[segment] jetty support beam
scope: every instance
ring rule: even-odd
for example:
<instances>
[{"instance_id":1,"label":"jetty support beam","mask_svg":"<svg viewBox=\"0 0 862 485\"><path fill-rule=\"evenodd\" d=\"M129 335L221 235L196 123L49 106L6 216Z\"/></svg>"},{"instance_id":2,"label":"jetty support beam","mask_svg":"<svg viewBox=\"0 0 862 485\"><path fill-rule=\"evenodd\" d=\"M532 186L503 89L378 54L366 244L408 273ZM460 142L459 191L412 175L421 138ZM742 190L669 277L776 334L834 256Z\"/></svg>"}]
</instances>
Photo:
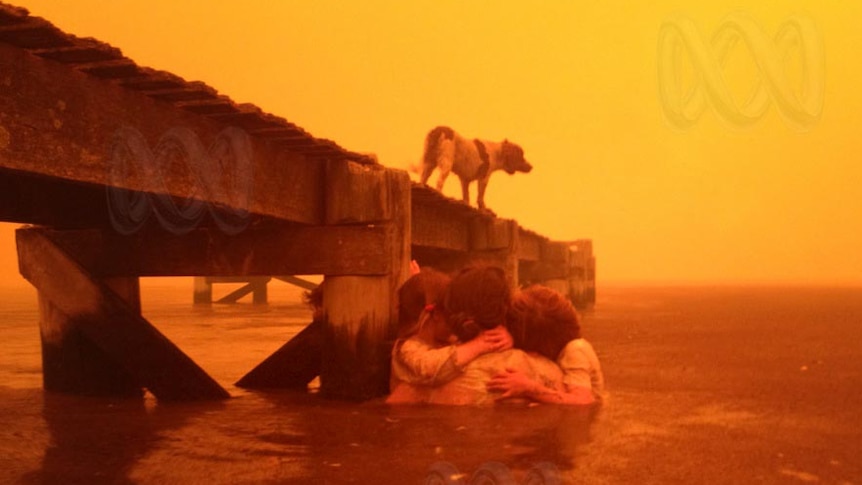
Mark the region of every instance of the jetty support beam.
<instances>
[{"instance_id":1,"label":"jetty support beam","mask_svg":"<svg viewBox=\"0 0 862 485\"><path fill-rule=\"evenodd\" d=\"M49 391L88 395L132 397L140 397L144 394L141 386L130 373L89 338L75 319L54 305L46 292L38 291L40 319L40 332L42 353L43 387ZM128 304L131 310L139 314L140 308L138 278L114 278L102 281Z\"/></svg>"},{"instance_id":2,"label":"jetty support beam","mask_svg":"<svg viewBox=\"0 0 862 485\"><path fill-rule=\"evenodd\" d=\"M595 304L596 296L596 287L595 258L593 254L592 240L583 239L570 242L571 251L570 255L569 278L570 294L572 300L576 307L580 308L589 306Z\"/></svg>"},{"instance_id":3,"label":"jetty support beam","mask_svg":"<svg viewBox=\"0 0 862 485\"><path fill-rule=\"evenodd\" d=\"M321 372L321 391L325 396L359 401L388 393L389 360L397 320L396 291L409 275L411 202L409 179L405 171L364 166L342 160L328 162L325 201L327 223L335 227L366 226L383 228L386 236L383 244L358 249L365 255L384 258L388 263L388 272L377 275L359 275L347 273L325 273L323 297L324 341Z\"/></svg>"},{"instance_id":4,"label":"jetty support beam","mask_svg":"<svg viewBox=\"0 0 862 485\"><path fill-rule=\"evenodd\" d=\"M249 389L307 389L308 384L321 373L321 350L324 346L323 337L323 321L315 320L257 366L236 382L236 386Z\"/></svg>"},{"instance_id":5,"label":"jetty support beam","mask_svg":"<svg viewBox=\"0 0 862 485\"><path fill-rule=\"evenodd\" d=\"M520 282L520 274L519 261L521 249L521 238L519 232L519 227L516 221L507 219L496 219L486 220L478 219L473 221L470 228L470 249L469 258L472 263L480 263L498 266L505 270L510 286L517 287Z\"/></svg>"}]
</instances>

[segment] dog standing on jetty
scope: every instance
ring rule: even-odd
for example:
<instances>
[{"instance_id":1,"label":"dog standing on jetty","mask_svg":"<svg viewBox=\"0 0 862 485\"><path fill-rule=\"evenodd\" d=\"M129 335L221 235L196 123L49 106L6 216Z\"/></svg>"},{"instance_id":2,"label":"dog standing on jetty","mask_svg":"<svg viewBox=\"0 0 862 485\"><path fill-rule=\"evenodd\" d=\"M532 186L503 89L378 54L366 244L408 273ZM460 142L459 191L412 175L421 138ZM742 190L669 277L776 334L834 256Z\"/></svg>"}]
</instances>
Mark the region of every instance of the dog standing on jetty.
<instances>
[{"instance_id":1,"label":"dog standing on jetty","mask_svg":"<svg viewBox=\"0 0 862 485\"><path fill-rule=\"evenodd\" d=\"M484 210L484 195L491 173L499 169L504 170L511 175L517 172L529 173L533 167L525 160L523 149L519 146L504 139L502 142L493 142L476 139L469 140L457 134L450 127L438 126L430 131L426 137L424 153L422 161L420 180L425 185L436 167L439 171L436 187L441 192L446 179L450 172L458 176L461 182L463 201L470 205L469 185L473 180L478 182L477 206Z\"/></svg>"}]
</instances>

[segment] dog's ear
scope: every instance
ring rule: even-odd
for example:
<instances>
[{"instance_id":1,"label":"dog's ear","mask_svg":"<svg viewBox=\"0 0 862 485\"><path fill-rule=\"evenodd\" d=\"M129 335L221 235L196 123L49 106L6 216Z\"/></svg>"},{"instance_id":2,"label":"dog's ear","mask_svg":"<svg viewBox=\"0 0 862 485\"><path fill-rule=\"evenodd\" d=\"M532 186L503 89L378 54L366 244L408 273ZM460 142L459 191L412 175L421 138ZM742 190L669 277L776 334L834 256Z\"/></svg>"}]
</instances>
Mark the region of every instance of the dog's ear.
<instances>
[{"instance_id":1,"label":"dog's ear","mask_svg":"<svg viewBox=\"0 0 862 485\"><path fill-rule=\"evenodd\" d=\"M511 149L513 144L509 142L508 139L504 139L501 143L500 148L500 154L503 161L503 165L505 166L510 164L509 160L512 155Z\"/></svg>"},{"instance_id":2,"label":"dog's ear","mask_svg":"<svg viewBox=\"0 0 862 485\"><path fill-rule=\"evenodd\" d=\"M501 154L505 165L511 165L516 161L519 156L518 150L518 146L509 142L506 140L504 140L501 145Z\"/></svg>"}]
</instances>

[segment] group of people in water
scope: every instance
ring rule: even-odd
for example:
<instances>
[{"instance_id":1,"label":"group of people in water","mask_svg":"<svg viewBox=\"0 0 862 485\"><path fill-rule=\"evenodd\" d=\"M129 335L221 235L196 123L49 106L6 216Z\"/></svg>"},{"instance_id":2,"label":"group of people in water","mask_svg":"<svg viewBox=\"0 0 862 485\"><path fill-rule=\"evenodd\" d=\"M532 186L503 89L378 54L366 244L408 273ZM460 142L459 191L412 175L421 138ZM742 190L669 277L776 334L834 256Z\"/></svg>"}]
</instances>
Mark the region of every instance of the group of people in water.
<instances>
[{"instance_id":1,"label":"group of people in water","mask_svg":"<svg viewBox=\"0 0 862 485\"><path fill-rule=\"evenodd\" d=\"M475 266L463 269L452 277L429 268L414 268L414 274L398 289L399 311L398 334L392 353L389 403L473 404L480 405L511 400L579 405L592 404L604 400L604 383L600 364L592 345L582 337L577 312L566 296L550 288L538 285L512 291L501 268L490 266Z\"/></svg>"}]
</instances>

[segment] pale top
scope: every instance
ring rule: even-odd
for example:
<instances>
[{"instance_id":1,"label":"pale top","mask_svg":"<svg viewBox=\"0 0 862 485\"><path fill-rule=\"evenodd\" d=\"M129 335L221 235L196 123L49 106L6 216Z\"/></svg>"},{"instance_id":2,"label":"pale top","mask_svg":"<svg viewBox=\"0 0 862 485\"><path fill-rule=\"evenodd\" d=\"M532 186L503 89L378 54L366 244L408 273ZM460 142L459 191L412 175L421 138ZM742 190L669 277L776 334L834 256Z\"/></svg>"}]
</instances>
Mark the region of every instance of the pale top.
<instances>
[{"instance_id":1,"label":"pale top","mask_svg":"<svg viewBox=\"0 0 862 485\"><path fill-rule=\"evenodd\" d=\"M599 360L592 345L582 337L569 342L561 352L557 362L563 373L562 381L566 389L569 390L574 387L582 387L591 389L596 400L602 402L604 393L604 380Z\"/></svg>"},{"instance_id":2,"label":"pale top","mask_svg":"<svg viewBox=\"0 0 862 485\"><path fill-rule=\"evenodd\" d=\"M392 384L399 382L405 382L410 384L428 386L435 386L448 381L460 374L462 370L456 363L455 353L456 347L452 345L436 347L417 337L413 337L396 341L392 355Z\"/></svg>"}]
</instances>

